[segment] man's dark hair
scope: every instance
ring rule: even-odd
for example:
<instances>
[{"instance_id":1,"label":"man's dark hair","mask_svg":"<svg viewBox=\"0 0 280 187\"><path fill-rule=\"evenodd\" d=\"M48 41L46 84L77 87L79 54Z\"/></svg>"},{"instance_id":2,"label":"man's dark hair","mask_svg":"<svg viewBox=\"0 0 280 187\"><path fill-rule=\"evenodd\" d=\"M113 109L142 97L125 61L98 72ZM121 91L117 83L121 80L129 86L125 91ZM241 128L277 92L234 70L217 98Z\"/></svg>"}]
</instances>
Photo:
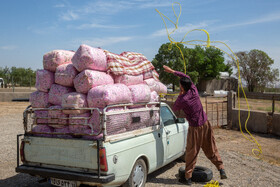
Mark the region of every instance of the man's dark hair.
<instances>
[{"instance_id":1,"label":"man's dark hair","mask_svg":"<svg viewBox=\"0 0 280 187\"><path fill-rule=\"evenodd\" d=\"M186 93L191 87L192 83L190 79L186 77L182 77L181 79L180 77L180 83L181 85L185 91Z\"/></svg>"}]
</instances>

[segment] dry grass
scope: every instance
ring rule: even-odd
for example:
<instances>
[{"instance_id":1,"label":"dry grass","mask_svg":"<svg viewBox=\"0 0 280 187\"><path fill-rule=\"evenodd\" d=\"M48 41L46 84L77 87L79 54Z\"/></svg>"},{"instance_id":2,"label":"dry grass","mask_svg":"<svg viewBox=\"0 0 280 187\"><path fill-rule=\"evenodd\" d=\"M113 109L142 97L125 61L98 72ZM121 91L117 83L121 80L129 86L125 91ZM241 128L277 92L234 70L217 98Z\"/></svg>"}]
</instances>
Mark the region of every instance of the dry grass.
<instances>
[{"instance_id":1,"label":"dry grass","mask_svg":"<svg viewBox=\"0 0 280 187\"><path fill-rule=\"evenodd\" d=\"M268 112L272 112L272 100L268 100L254 99L247 99L250 109L251 110L261 111ZM248 109L248 106L246 100L243 98L241 98L240 101L240 108L243 109ZM280 101L275 101L275 112L280 113ZM236 108L238 108L238 102L236 102Z\"/></svg>"},{"instance_id":2,"label":"dry grass","mask_svg":"<svg viewBox=\"0 0 280 187\"><path fill-rule=\"evenodd\" d=\"M220 149L230 150L241 153L247 155L254 156L252 152L252 149L258 149L257 144L248 140L244 137L240 131L228 130L217 128L215 128L214 131L217 144ZM280 137L275 136L267 134L252 134L253 136L261 146L262 152L261 159L262 159L272 164L274 164L280 166ZM251 139L251 137L246 133L243 134L248 138Z\"/></svg>"},{"instance_id":3,"label":"dry grass","mask_svg":"<svg viewBox=\"0 0 280 187\"><path fill-rule=\"evenodd\" d=\"M28 102L0 102L0 116L13 115L11 114L23 113L23 112L28 105L29 107L30 103Z\"/></svg>"}]
</instances>

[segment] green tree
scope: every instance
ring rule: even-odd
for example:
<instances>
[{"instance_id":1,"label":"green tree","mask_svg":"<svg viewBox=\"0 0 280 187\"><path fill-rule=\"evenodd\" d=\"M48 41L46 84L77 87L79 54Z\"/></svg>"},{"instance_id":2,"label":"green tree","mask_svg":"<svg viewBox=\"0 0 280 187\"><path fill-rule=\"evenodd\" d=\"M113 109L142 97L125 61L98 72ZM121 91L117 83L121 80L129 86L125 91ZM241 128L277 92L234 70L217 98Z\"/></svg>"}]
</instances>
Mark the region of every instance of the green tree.
<instances>
[{"instance_id":1,"label":"green tree","mask_svg":"<svg viewBox=\"0 0 280 187\"><path fill-rule=\"evenodd\" d=\"M11 76L13 80L14 85L25 86L31 86L35 84L35 80L36 76L34 71L30 68L22 68L12 67L11 70Z\"/></svg>"},{"instance_id":2,"label":"green tree","mask_svg":"<svg viewBox=\"0 0 280 187\"><path fill-rule=\"evenodd\" d=\"M179 49L177 48L179 47L185 56L187 56L187 51L182 44L178 44L178 46L172 45L169 44L171 43L162 44L158 51L158 53L152 61L152 63L155 67L157 71L159 74L161 82L165 84L170 84L170 82L173 86L173 90L175 90L175 85L178 85L178 77L174 76L171 75L165 72L164 73L163 65L167 65L173 69L180 71L184 71L184 63L182 57L181 59L181 54Z\"/></svg>"},{"instance_id":3,"label":"green tree","mask_svg":"<svg viewBox=\"0 0 280 187\"><path fill-rule=\"evenodd\" d=\"M36 77L36 73L30 68L20 68L14 67L10 68L6 67L4 68L0 67L0 76L2 79L3 77L6 84L12 84L16 86L33 86L35 85Z\"/></svg>"},{"instance_id":4,"label":"green tree","mask_svg":"<svg viewBox=\"0 0 280 187\"><path fill-rule=\"evenodd\" d=\"M230 64L224 65L224 59L223 54L220 50L211 47L207 48L200 47L198 46L194 48L188 48L181 44L178 44L178 47L174 44L170 46L170 42L165 44L162 44L158 51L158 52L152 62L156 69L159 73L160 79L164 84L168 84L173 83L173 89L174 91L174 86L179 84L179 78L164 72L163 65L167 65L173 69L179 71L184 72L184 63L179 49L178 48L179 47L183 53L186 64L186 74L190 76L192 80L195 84L202 80L217 78L219 76L219 72L224 71L231 73L232 70Z\"/></svg>"},{"instance_id":5,"label":"green tree","mask_svg":"<svg viewBox=\"0 0 280 187\"><path fill-rule=\"evenodd\" d=\"M11 73L9 68L7 67L4 68L0 67L0 78L3 78L6 85L7 84L10 82L10 73Z\"/></svg>"},{"instance_id":6,"label":"green tree","mask_svg":"<svg viewBox=\"0 0 280 187\"><path fill-rule=\"evenodd\" d=\"M269 84L279 80L278 78L279 76L279 70L277 69L272 69L271 66L274 62L274 60L269 57L266 53L260 50L254 49L248 52L244 51L239 52L235 53L239 60L239 66L241 78L246 82L247 86L249 92L253 92L257 89L259 91L263 91L265 87ZM230 61L230 62L237 70L237 65L234 61ZM238 77L238 72L236 74Z\"/></svg>"},{"instance_id":7,"label":"green tree","mask_svg":"<svg viewBox=\"0 0 280 187\"><path fill-rule=\"evenodd\" d=\"M196 71L199 73L198 80L199 81L203 80L207 80L215 78L219 78L220 72L225 72L223 71L229 72L230 75L232 73L232 69L230 64L225 64L224 61L223 52L218 49L211 47L205 48L198 46L197 45L194 49L190 49L190 56L188 57L190 65L189 64L190 70L191 71Z\"/></svg>"}]
</instances>

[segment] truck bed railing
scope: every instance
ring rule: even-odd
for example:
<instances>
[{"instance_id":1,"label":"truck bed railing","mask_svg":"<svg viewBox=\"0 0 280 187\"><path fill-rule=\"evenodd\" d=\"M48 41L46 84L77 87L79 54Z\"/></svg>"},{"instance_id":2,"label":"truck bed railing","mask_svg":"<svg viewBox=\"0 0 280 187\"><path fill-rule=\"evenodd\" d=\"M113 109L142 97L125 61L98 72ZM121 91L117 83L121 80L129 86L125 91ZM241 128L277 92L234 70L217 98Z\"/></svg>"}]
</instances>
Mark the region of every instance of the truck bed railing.
<instances>
[{"instance_id":1,"label":"truck bed railing","mask_svg":"<svg viewBox=\"0 0 280 187\"><path fill-rule=\"evenodd\" d=\"M111 134L107 134L107 124L109 116L127 114L135 113L140 112L150 112L151 117L155 111L159 113L160 102L150 102L148 103L134 103L122 104L108 105L102 110L98 108L33 108L29 105L24 112L23 117L24 130L26 135L37 136L43 135L46 137L51 136L67 138L80 138L85 136L89 137L91 136L93 140L95 139L105 140L106 136ZM36 132L32 129L37 125L46 125L54 127L59 126L63 126L78 125L87 126L91 129L91 133L84 133L62 132ZM68 111L79 111L82 113L84 113L80 111L84 111L90 112L89 117L81 117L77 116L71 117L52 117L46 116L42 117L34 114L37 112L45 112L49 113L51 111L58 111L62 113L66 110ZM94 131L93 123L90 123L90 119L92 116L93 112L97 112L99 116L99 128L98 126L99 131ZM108 111L113 108L122 108L122 110ZM79 123L71 123L69 122L79 120ZM57 122L65 119L66 123ZM156 125L160 122L158 121L150 126ZM84 121L84 123L81 122Z\"/></svg>"}]
</instances>

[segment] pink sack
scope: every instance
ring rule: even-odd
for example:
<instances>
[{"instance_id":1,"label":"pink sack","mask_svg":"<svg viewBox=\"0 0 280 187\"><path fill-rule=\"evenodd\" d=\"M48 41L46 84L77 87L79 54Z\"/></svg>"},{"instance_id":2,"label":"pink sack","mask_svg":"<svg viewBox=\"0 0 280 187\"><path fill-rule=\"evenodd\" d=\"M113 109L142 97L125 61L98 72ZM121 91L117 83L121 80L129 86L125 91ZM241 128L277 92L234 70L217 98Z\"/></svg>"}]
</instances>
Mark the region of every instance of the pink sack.
<instances>
[{"instance_id":1,"label":"pink sack","mask_svg":"<svg viewBox=\"0 0 280 187\"><path fill-rule=\"evenodd\" d=\"M83 134L85 130L89 128L88 124L87 126L90 117L91 115L88 111L87 113L81 114L70 114L69 117L69 128L70 132L79 134ZM74 119L76 118L81 118L79 119Z\"/></svg>"},{"instance_id":2,"label":"pink sack","mask_svg":"<svg viewBox=\"0 0 280 187\"><path fill-rule=\"evenodd\" d=\"M48 101L49 101L49 94L44 92L38 91L36 91L30 94L30 102L32 107L35 108L46 108L50 106L48 105L50 105Z\"/></svg>"},{"instance_id":3,"label":"pink sack","mask_svg":"<svg viewBox=\"0 0 280 187\"><path fill-rule=\"evenodd\" d=\"M80 134L84 134L90 127L87 125L69 125L69 129L71 133Z\"/></svg>"},{"instance_id":4,"label":"pink sack","mask_svg":"<svg viewBox=\"0 0 280 187\"><path fill-rule=\"evenodd\" d=\"M145 72L144 71L143 76L144 81L146 79L153 78L153 71L152 70L150 71Z\"/></svg>"},{"instance_id":5,"label":"pink sack","mask_svg":"<svg viewBox=\"0 0 280 187\"><path fill-rule=\"evenodd\" d=\"M62 103L62 99L63 95L71 92L74 92L74 88L62 86L57 84L53 84L51 87L50 91L49 92L49 102L52 104L57 105L61 105Z\"/></svg>"},{"instance_id":6,"label":"pink sack","mask_svg":"<svg viewBox=\"0 0 280 187\"><path fill-rule=\"evenodd\" d=\"M62 107L58 105L54 105L56 106L50 106L49 109L50 109L48 113L48 117L51 118L55 118L53 119L48 119L49 126L50 126L56 129L57 128L64 128L64 124L65 126L68 122L68 119L61 119L64 118L68 118L68 115L63 113L61 109L62 109ZM57 124L62 124L60 125L55 125ZM56 110L57 109L59 110Z\"/></svg>"},{"instance_id":7,"label":"pink sack","mask_svg":"<svg viewBox=\"0 0 280 187\"><path fill-rule=\"evenodd\" d=\"M149 86L148 86L145 84L137 84L139 85L134 85L128 86L131 92L132 97L132 101L133 103L150 102L151 98L151 92Z\"/></svg>"},{"instance_id":8,"label":"pink sack","mask_svg":"<svg viewBox=\"0 0 280 187\"><path fill-rule=\"evenodd\" d=\"M77 92L86 94L90 89L100 85L110 84L114 84L114 80L113 79L110 75L103 72L96 71L90 70L85 70L78 74L74 80L74 86Z\"/></svg>"},{"instance_id":9,"label":"pink sack","mask_svg":"<svg viewBox=\"0 0 280 187\"><path fill-rule=\"evenodd\" d=\"M72 133L69 131L69 127L68 126L64 126L63 128L58 129L54 129L54 132L57 133ZM72 138L72 136L70 135L56 134L58 135L52 135L59 138Z\"/></svg>"},{"instance_id":10,"label":"pink sack","mask_svg":"<svg viewBox=\"0 0 280 187\"><path fill-rule=\"evenodd\" d=\"M159 115L159 111L153 110L150 114L152 113L152 116L149 120L148 124L146 125L147 127L150 126L154 126L159 124L159 119L160 119Z\"/></svg>"},{"instance_id":11,"label":"pink sack","mask_svg":"<svg viewBox=\"0 0 280 187\"><path fill-rule=\"evenodd\" d=\"M46 70L37 70L36 73L36 82L35 87L40 91L44 92L48 92L51 87L51 86L54 82L54 73Z\"/></svg>"},{"instance_id":12,"label":"pink sack","mask_svg":"<svg viewBox=\"0 0 280 187\"><path fill-rule=\"evenodd\" d=\"M131 92L127 86L123 84L112 84L110 85L104 85L98 86L89 90L87 97L88 105L90 107L97 108L95 107L103 108L108 105L125 103L129 103L132 102Z\"/></svg>"},{"instance_id":13,"label":"pink sack","mask_svg":"<svg viewBox=\"0 0 280 187\"><path fill-rule=\"evenodd\" d=\"M92 130L90 128L86 130L85 129L84 134L90 134L88 135L81 136L83 137L83 139L93 140L97 140L103 138L103 133L101 133L97 135L90 135L92 134Z\"/></svg>"},{"instance_id":14,"label":"pink sack","mask_svg":"<svg viewBox=\"0 0 280 187\"><path fill-rule=\"evenodd\" d=\"M160 82L155 80L156 79L151 78L149 79L144 80L148 86L149 86L151 91L155 91L159 94L163 93L167 93L167 88L164 84Z\"/></svg>"},{"instance_id":15,"label":"pink sack","mask_svg":"<svg viewBox=\"0 0 280 187\"><path fill-rule=\"evenodd\" d=\"M51 133L55 130L53 128L48 126L49 125L35 125L37 126L33 127L31 131L33 132L44 133ZM35 134L35 136L48 137L52 137L52 134Z\"/></svg>"},{"instance_id":16,"label":"pink sack","mask_svg":"<svg viewBox=\"0 0 280 187\"><path fill-rule=\"evenodd\" d=\"M34 112L34 116L36 119L34 119L34 122L36 124L44 124L48 123L48 119L39 119L42 118L48 118L48 111L46 110L35 110ZM36 120L36 123L35 121Z\"/></svg>"},{"instance_id":17,"label":"pink sack","mask_svg":"<svg viewBox=\"0 0 280 187\"><path fill-rule=\"evenodd\" d=\"M160 100L159 96L156 91L152 91L151 94L151 98L150 102L159 102ZM155 107L158 105L151 105L148 107Z\"/></svg>"},{"instance_id":18,"label":"pink sack","mask_svg":"<svg viewBox=\"0 0 280 187\"><path fill-rule=\"evenodd\" d=\"M60 65L56 68L55 77L55 83L60 85L69 87L73 87L74 85L73 81L76 76L78 73L78 72L74 66L72 65L74 64L62 64L64 65Z\"/></svg>"},{"instance_id":19,"label":"pink sack","mask_svg":"<svg viewBox=\"0 0 280 187\"><path fill-rule=\"evenodd\" d=\"M102 71L106 71L107 69L107 63L106 56L103 50L98 48L94 48L90 46L84 44L82 45L81 45L75 54L72 59L73 64L79 72L80 72L86 69L97 70Z\"/></svg>"},{"instance_id":20,"label":"pink sack","mask_svg":"<svg viewBox=\"0 0 280 187\"><path fill-rule=\"evenodd\" d=\"M47 53L43 56L43 66L45 70L48 70L55 73L56 69L59 65L72 63L71 60L75 52L71 51L63 50L54 50Z\"/></svg>"},{"instance_id":21,"label":"pink sack","mask_svg":"<svg viewBox=\"0 0 280 187\"><path fill-rule=\"evenodd\" d=\"M85 112L87 113L79 114L70 114L69 117L69 122L70 126L75 126L72 124L78 124L76 125L84 124L88 124L88 121L91 115L91 113L89 112Z\"/></svg>"},{"instance_id":22,"label":"pink sack","mask_svg":"<svg viewBox=\"0 0 280 187\"><path fill-rule=\"evenodd\" d=\"M150 102L159 102L159 96L156 91L152 91L151 94L151 98Z\"/></svg>"},{"instance_id":23,"label":"pink sack","mask_svg":"<svg viewBox=\"0 0 280 187\"><path fill-rule=\"evenodd\" d=\"M116 83L120 83L124 84L128 86L130 85L134 85L143 83L143 76L142 74L138 75L129 75L125 74L123 75L115 75L114 78L114 82Z\"/></svg>"},{"instance_id":24,"label":"pink sack","mask_svg":"<svg viewBox=\"0 0 280 187\"><path fill-rule=\"evenodd\" d=\"M166 94L167 92L167 88L163 83L159 82L156 83L159 85L159 94L162 93Z\"/></svg>"},{"instance_id":25,"label":"pink sack","mask_svg":"<svg viewBox=\"0 0 280 187\"><path fill-rule=\"evenodd\" d=\"M156 91L158 94L160 89L159 86L160 85L158 85L156 80L152 78L149 79L144 80L144 81L150 88L151 92Z\"/></svg>"},{"instance_id":26,"label":"pink sack","mask_svg":"<svg viewBox=\"0 0 280 187\"><path fill-rule=\"evenodd\" d=\"M132 123L127 125L126 126L126 130L129 131L135 130L138 129L145 128L148 124L149 126L150 115L150 111L143 111L141 112L135 112L131 113Z\"/></svg>"},{"instance_id":27,"label":"pink sack","mask_svg":"<svg viewBox=\"0 0 280 187\"><path fill-rule=\"evenodd\" d=\"M119 107L115 108L111 108L107 109L107 112L120 112L120 114L108 115L106 117L106 126L107 134L110 135L116 134L121 132L125 132L125 126L130 124L131 122L131 117L130 113L124 113L124 111L122 107ZM90 117L89 123L92 124L92 125L94 132L100 132L100 115L97 110L94 110L94 111L91 118Z\"/></svg>"},{"instance_id":28,"label":"pink sack","mask_svg":"<svg viewBox=\"0 0 280 187\"><path fill-rule=\"evenodd\" d=\"M88 107L87 100L87 96L85 94L74 92L69 92L71 93L64 94L62 97L62 107L65 108L77 109L78 108L86 108ZM87 112L87 110L64 110L62 111L66 114L78 114Z\"/></svg>"}]
</instances>

